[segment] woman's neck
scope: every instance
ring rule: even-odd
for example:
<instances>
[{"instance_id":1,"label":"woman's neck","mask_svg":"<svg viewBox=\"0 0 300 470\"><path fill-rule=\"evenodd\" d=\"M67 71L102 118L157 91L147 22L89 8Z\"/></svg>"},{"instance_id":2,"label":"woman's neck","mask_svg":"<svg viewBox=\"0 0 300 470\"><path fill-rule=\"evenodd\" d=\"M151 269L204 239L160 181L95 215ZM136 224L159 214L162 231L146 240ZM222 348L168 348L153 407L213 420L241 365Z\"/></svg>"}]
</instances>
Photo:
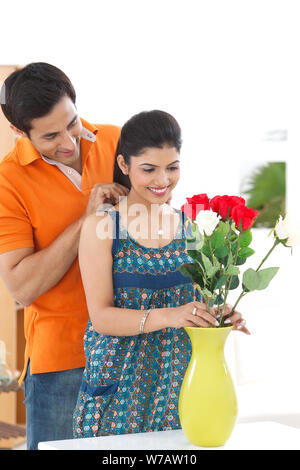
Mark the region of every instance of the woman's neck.
<instances>
[{"instance_id":1,"label":"woman's neck","mask_svg":"<svg viewBox=\"0 0 300 470\"><path fill-rule=\"evenodd\" d=\"M160 204L158 203L153 203L141 197L132 190L130 190L129 194L125 197L123 197L120 201L115 207L118 211L119 209L123 212L129 213L142 212L146 215L147 213L149 221L153 213L158 214L164 212L168 213L169 212L173 212L169 203L164 202Z\"/></svg>"},{"instance_id":2,"label":"woman's neck","mask_svg":"<svg viewBox=\"0 0 300 470\"><path fill-rule=\"evenodd\" d=\"M179 222L179 217L175 210L167 203L155 204L135 196L135 194L130 192L127 197L122 198L118 204L114 208L119 211L121 218L123 227L129 232L130 236L145 246L156 248L163 246L170 242L174 238Z\"/></svg>"},{"instance_id":3,"label":"woman's neck","mask_svg":"<svg viewBox=\"0 0 300 470\"><path fill-rule=\"evenodd\" d=\"M144 206L145 210L146 210L149 212L151 212L151 208L153 204L149 201L148 201L144 198L140 197L133 189L131 189L127 197L127 205L128 209L133 206L135 205L139 205Z\"/></svg>"}]
</instances>

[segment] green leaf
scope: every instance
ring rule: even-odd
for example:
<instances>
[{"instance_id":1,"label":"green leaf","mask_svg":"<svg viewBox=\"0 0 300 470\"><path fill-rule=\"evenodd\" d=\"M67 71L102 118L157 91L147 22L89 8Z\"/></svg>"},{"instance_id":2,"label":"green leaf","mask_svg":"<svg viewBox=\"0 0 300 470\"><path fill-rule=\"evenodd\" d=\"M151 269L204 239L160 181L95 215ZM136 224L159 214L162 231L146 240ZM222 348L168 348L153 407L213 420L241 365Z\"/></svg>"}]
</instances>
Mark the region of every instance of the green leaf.
<instances>
[{"instance_id":1,"label":"green leaf","mask_svg":"<svg viewBox=\"0 0 300 470\"><path fill-rule=\"evenodd\" d=\"M195 223L192 227L192 232L194 236L195 237L190 237L186 239L187 249L194 250L199 250L202 248L204 241L204 237L199 230L198 226Z\"/></svg>"},{"instance_id":2,"label":"green leaf","mask_svg":"<svg viewBox=\"0 0 300 470\"><path fill-rule=\"evenodd\" d=\"M184 276L189 277L202 288L204 287L204 276L203 276L200 271L201 267L198 262L194 263L188 263L184 264L179 267L179 270Z\"/></svg>"},{"instance_id":3,"label":"green leaf","mask_svg":"<svg viewBox=\"0 0 300 470\"><path fill-rule=\"evenodd\" d=\"M214 289L218 289L224 285L225 285L227 278L227 276L226 275L222 275L217 281L214 287Z\"/></svg>"},{"instance_id":4,"label":"green leaf","mask_svg":"<svg viewBox=\"0 0 300 470\"><path fill-rule=\"evenodd\" d=\"M223 258L227 256L229 251L229 249L228 248L223 246L224 247L219 247L215 249L214 253L216 257L220 259L221 258Z\"/></svg>"},{"instance_id":5,"label":"green leaf","mask_svg":"<svg viewBox=\"0 0 300 470\"><path fill-rule=\"evenodd\" d=\"M208 257L212 256L211 255L211 251L208 245L203 245L202 249L200 250Z\"/></svg>"},{"instance_id":6,"label":"green leaf","mask_svg":"<svg viewBox=\"0 0 300 470\"><path fill-rule=\"evenodd\" d=\"M242 258L238 256L235 263L236 266L243 265L245 262L246 264L247 258Z\"/></svg>"},{"instance_id":7,"label":"green leaf","mask_svg":"<svg viewBox=\"0 0 300 470\"><path fill-rule=\"evenodd\" d=\"M208 297L212 297L213 296L213 292L212 294L206 287L205 289L203 289L202 293Z\"/></svg>"},{"instance_id":8,"label":"green leaf","mask_svg":"<svg viewBox=\"0 0 300 470\"><path fill-rule=\"evenodd\" d=\"M213 266L213 265L209 259L210 258L206 257L202 252L202 258L205 269L206 274L208 278L209 278L213 277L215 273L219 270L219 267L217 266Z\"/></svg>"},{"instance_id":9,"label":"green leaf","mask_svg":"<svg viewBox=\"0 0 300 470\"><path fill-rule=\"evenodd\" d=\"M186 266L187 266L185 263L183 266L182 264L179 268L179 271L184 275L182 276L191 277L192 277L190 271Z\"/></svg>"},{"instance_id":10,"label":"green leaf","mask_svg":"<svg viewBox=\"0 0 300 470\"><path fill-rule=\"evenodd\" d=\"M250 244L252 240L252 234L249 228L248 230L240 232L239 238L240 240L240 246L243 247L248 247Z\"/></svg>"},{"instance_id":11,"label":"green leaf","mask_svg":"<svg viewBox=\"0 0 300 470\"><path fill-rule=\"evenodd\" d=\"M231 244L231 250L233 255L235 255L237 250L238 245L237 241L233 242Z\"/></svg>"},{"instance_id":12,"label":"green leaf","mask_svg":"<svg viewBox=\"0 0 300 470\"><path fill-rule=\"evenodd\" d=\"M231 243L236 242L237 238L238 240L239 235L235 234L237 233L231 232L230 231L228 238L227 236L227 240L231 242Z\"/></svg>"},{"instance_id":13,"label":"green leaf","mask_svg":"<svg viewBox=\"0 0 300 470\"><path fill-rule=\"evenodd\" d=\"M226 222L220 221L218 226L218 230L225 238L228 233L230 228L229 223L230 222Z\"/></svg>"},{"instance_id":14,"label":"green leaf","mask_svg":"<svg viewBox=\"0 0 300 470\"><path fill-rule=\"evenodd\" d=\"M238 287L239 285L239 277L236 275L234 275L231 280L229 288L229 290L232 290Z\"/></svg>"},{"instance_id":15,"label":"green leaf","mask_svg":"<svg viewBox=\"0 0 300 470\"><path fill-rule=\"evenodd\" d=\"M213 255L212 257L212 261L213 265L219 269L220 269L221 265L217 258Z\"/></svg>"},{"instance_id":16,"label":"green leaf","mask_svg":"<svg viewBox=\"0 0 300 470\"><path fill-rule=\"evenodd\" d=\"M182 265L181 265L179 269L181 273L185 276L189 276L191 277L197 275L199 272L199 264L197 263L186 263Z\"/></svg>"},{"instance_id":17,"label":"green leaf","mask_svg":"<svg viewBox=\"0 0 300 470\"><path fill-rule=\"evenodd\" d=\"M231 275L236 275L240 274L240 269L233 265L231 265L227 268L226 273L226 274Z\"/></svg>"},{"instance_id":18,"label":"green leaf","mask_svg":"<svg viewBox=\"0 0 300 470\"><path fill-rule=\"evenodd\" d=\"M228 266L232 264L233 260L233 256L231 252L230 250L228 254L223 261L224 266Z\"/></svg>"},{"instance_id":19,"label":"green leaf","mask_svg":"<svg viewBox=\"0 0 300 470\"><path fill-rule=\"evenodd\" d=\"M259 281L258 274L254 269L250 268L246 270L243 275L243 282L244 288L245 286L248 291L252 291L256 290L258 285L259 285Z\"/></svg>"},{"instance_id":20,"label":"green leaf","mask_svg":"<svg viewBox=\"0 0 300 470\"><path fill-rule=\"evenodd\" d=\"M202 252L201 254L204 266L206 271L207 271L213 267L213 266L209 258Z\"/></svg>"},{"instance_id":21,"label":"green leaf","mask_svg":"<svg viewBox=\"0 0 300 470\"><path fill-rule=\"evenodd\" d=\"M213 266L212 268L207 271L207 273L206 273L208 278L212 278L216 273L219 269L218 267Z\"/></svg>"},{"instance_id":22,"label":"green leaf","mask_svg":"<svg viewBox=\"0 0 300 470\"><path fill-rule=\"evenodd\" d=\"M196 260L201 264L202 264L202 260L201 253L199 251L195 250L191 250L187 249L187 253L192 259Z\"/></svg>"},{"instance_id":23,"label":"green leaf","mask_svg":"<svg viewBox=\"0 0 300 470\"><path fill-rule=\"evenodd\" d=\"M224 303L224 299L220 293L216 298L214 302L216 305L222 305Z\"/></svg>"},{"instance_id":24,"label":"green leaf","mask_svg":"<svg viewBox=\"0 0 300 470\"><path fill-rule=\"evenodd\" d=\"M186 244L189 245L189 244L191 245L195 243L196 241L196 237L187 237L186 240Z\"/></svg>"},{"instance_id":25,"label":"green leaf","mask_svg":"<svg viewBox=\"0 0 300 470\"><path fill-rule=\"evenodd\" d=\"M241 258L247 258L255 253L256 252L252 249L248 247L244 247L239 251L238 256Z\"/></svg>"},{"instance_id":26,"label":"green leaf","mask_svg":"<svg viewBox=\"0 0 300 470\"><path fill-rule=\"evenodd\" d=\"M266 288L269 284L270 282L277 273L279 269L279 267L269 267L271 268L266 268L262 270L258 271L258 286L255 288L258 290L262 290Z\"/></svg>"},{"instance_id":27,"label":"green leaf","mask_svg":"<svg viewBox=\"0 0 300 470\"><path fill-rule=\"evenodd\" d=\"M220 231L217 230L212 234L211 239L211 244L213 249L215 249L223 246L225 242L225 238L224 237Z\"/></svg>"},{"instance_id":28,"label":"green leaf","mask_svg":"<svg viewBox=\"0 0 300 470\"><path fill-rule=\"evenodd\" d=\"M245 288L249 291L257 290L261 290L265 289L273 278L277 273L279 269L278 267L271 267L259 271L258 273L251 268L244 272L243 279L243 284Z\"/></svg>"}]
</instances>

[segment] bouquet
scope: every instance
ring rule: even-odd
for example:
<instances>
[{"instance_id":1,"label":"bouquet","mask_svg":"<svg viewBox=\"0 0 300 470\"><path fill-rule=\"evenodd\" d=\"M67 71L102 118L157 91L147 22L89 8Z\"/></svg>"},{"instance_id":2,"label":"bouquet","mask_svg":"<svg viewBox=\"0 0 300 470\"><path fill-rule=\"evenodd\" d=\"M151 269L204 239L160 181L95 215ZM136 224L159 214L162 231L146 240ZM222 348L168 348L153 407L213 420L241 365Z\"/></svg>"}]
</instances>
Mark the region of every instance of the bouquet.
<instances>
[{"instance_id":1,"label":"bouquet","mask_svg":"<svg viewBox=\"0 0 300 470\"><path fill-rule=\"evenodd\" d=\"M270 282L278 272L278 267L261 268L277 245L282 244L287 247L292 247L299 242L299 230L288 215L283 219L282 215L272 230L274 240L272 246L257 268L258 269L248 268L241 277L240 268L255 252L250 246L252 239L251 227L259 212L246 206L245 200L238 196L219 195L209 199L207 194L199 194L187 199L187 203L183 205L181 209L188 217L185 223L187 231L186 246L188 254L194 262L183 264L180 268L181 273L192 278L201 294L204 302L209 308L217 304L220 317L219 327L225 327L223 319L227 298L230 291L241 285L242 290L227 318L231 316L242 298L250 292L267 288Z\"/></svg>"}]
</instances>

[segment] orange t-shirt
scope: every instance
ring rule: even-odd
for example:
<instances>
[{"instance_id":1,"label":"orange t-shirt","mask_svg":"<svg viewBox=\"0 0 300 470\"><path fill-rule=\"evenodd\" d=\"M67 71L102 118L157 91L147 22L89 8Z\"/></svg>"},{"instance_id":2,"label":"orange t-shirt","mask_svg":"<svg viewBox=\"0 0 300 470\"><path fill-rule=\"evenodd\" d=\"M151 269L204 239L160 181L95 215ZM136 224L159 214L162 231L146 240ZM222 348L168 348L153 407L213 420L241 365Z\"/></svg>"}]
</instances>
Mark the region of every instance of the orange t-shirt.
<instances>
[{"instance_id":1,"label":"orange t-shirt","mask_svg":"<svg viewBox=\"0 0 300 470\"><path fill-rule=\"evenodd\" d=\"M14 149L1 160L0 167L0 254L20 248L34 247L36 252L50 245L64 230L84 213L92 187L97 183L113 182L113 167L116 148L120 133L120 127L109 125L92 125L81 118L83 126L89 131L96 135L96 140L81 138L82 178L82 188L81 192L55 165L50 165L42 159L39 153L27 138L19 139ZM24 369L19 382L24 378L29 357L31 373L42 373L82 367L86 364L83 346L83 337L88 319L88 311L77 258L63 277L53 288L34 300L32 304L24 309L25 317L24 327L26 342Z\"/></svg>"}]
</instances>

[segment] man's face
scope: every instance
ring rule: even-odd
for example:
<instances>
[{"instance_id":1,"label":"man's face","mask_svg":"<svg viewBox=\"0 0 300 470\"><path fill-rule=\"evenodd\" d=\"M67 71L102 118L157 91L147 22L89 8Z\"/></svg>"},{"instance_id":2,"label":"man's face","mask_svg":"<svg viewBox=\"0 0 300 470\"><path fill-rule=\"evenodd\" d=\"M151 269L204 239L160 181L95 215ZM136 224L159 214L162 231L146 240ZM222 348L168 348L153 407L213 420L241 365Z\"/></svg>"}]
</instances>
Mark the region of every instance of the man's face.
<instances>
[{"instance_id":1,"label":"man's face","mask_svg":"<svg viewBox=\"0 0 300 470\"><path fill-rule=\"evenodd\" d=\"M80 159L80 137L82 129L82 125L75 106L71 99L65 95L54 107L49 114L40 118L33 119L31 122L32 128L29 133L29 137L36 150L46 157L69 166L76 166Z\"/></svg>"}]
</instances>

